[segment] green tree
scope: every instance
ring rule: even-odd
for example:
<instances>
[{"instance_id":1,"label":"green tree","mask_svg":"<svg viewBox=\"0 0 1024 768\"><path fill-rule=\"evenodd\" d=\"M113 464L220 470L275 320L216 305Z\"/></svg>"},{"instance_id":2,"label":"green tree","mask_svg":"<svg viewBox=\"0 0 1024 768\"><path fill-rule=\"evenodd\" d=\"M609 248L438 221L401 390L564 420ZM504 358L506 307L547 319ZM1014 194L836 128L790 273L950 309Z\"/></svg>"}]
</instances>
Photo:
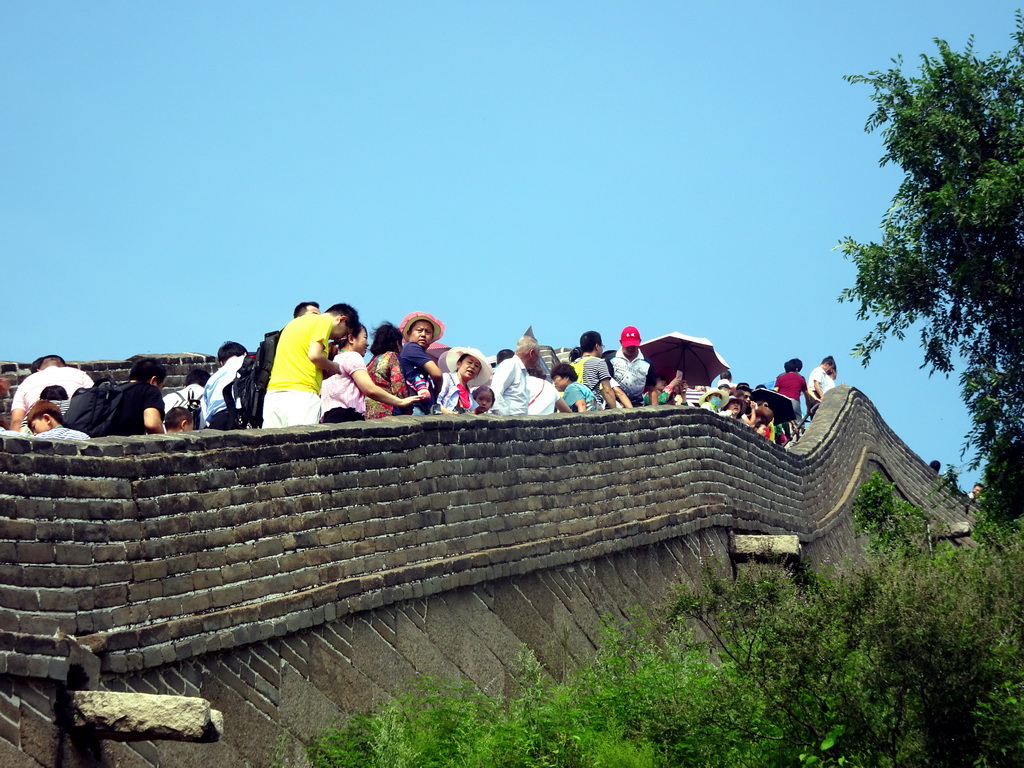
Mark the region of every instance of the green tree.
<instances>
[{"instance_id":1,"label":"green tree","mask_svg":"<svg viewBox=\"0 0 1024 768\"><path fill-rule=\"evenodd\" d=\"M919 330L926 367L945 375L959 368L963 397L974 422L968 439L979 452L975 466L986 461L984 511L998 519L1015 519L1024 507L1024 173L1024 19L1018 11L1013 47L1004 55L976 56L971 38L964 52L954 52L945 41L936 40L938 55L922 55L919 74L904 75L902 58L896 58L892 69L847 77L848 82L872 85L876 108L865 125L868 133L880 129L886 147L881 164L896 163L906 174L882 223L881 242L859 243L848 237L839 247L858 266L856 284L842 293L840 299L858 304L858 318L877 322L855 351L866 363L891 335L902 340L907 332Z\"/></svg>"}]
</instances>

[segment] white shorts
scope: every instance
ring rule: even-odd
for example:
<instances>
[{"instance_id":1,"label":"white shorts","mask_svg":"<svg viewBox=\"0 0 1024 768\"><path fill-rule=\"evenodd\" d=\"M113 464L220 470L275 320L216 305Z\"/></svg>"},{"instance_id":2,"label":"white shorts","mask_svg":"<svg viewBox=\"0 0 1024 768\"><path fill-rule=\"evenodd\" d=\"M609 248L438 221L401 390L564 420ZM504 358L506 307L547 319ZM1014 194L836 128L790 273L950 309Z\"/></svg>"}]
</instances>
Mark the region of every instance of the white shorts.
<instances>
[{"instance_id":1,"label":"white shorts","mask_svg":"<svg viewBox=\"0 0 1024 768\"><path fill-rule=\"evenodd\" d=\"M265 397L263 411L263 427L267 428L311 425L318 424L320 419L321 399L319 395L311 393L298 391L269 391Z\"/></svg>"}]
</instances>

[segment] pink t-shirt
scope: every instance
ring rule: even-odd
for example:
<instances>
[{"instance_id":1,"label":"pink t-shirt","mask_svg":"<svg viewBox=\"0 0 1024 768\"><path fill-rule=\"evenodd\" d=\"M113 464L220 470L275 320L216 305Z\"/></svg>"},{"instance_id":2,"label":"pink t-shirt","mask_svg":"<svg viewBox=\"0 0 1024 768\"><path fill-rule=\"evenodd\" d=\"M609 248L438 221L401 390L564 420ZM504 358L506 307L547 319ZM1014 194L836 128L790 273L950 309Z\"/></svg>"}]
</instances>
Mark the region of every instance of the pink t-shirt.
<instances>
[{"instance_id":1,"label":"pink t-shirt","mask_svg":"<svg viewBox=\"0 0 1024 768\"><path fill-rule=\"evenodd\" d=\"M50 366L28 376L18 387L13 398L12 409L21 409L26 411L38 400L43 389L52 385L58 385L64 388L69 398L73 396L79 388L89 388L93 386L93 382L87 374L79 369L68 366L63 367L55 366Z\"/></svg>"},{"instance_id":2,"label":"pink t-shirt","mask_svg":"<svg viewBox=\"0 0 1024 768\"><path fill-rule=\"evenodd\" d=\"M353 372L367 369L362 356L353 351L343 351L334 359L341 369L340 373L324 379L321 388L322 413L338 407L351 408L365 415L365 397L352 378Z\"/></svg>"}]
</instances>

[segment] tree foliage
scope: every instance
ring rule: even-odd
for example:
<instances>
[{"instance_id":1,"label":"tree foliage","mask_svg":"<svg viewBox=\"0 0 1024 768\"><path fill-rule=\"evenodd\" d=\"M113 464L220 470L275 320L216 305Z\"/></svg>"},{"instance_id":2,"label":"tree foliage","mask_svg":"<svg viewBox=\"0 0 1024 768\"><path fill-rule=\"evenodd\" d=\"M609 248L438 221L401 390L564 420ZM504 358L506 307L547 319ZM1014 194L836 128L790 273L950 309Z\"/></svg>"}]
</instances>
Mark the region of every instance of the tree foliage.
<instances>
[{"instance_id":1,"label":"tree foliage","mask_svg":"<svg viewBox=\"0 0 1024 768\"><path fill-rule=\"evenodd\" d=\"M908 76L899 57L890 70L846 77L849 82L871 85L876 106L865 127L868 132L880 130L886 147L881 164L897 163L906 174L882 223L881 242L859 243L848 237L839 247L857 266L856 284L839 297L858 305L858 318L877 323L855 351L866 363L891 335L902 340L908 331L919 329L926 367L944 374L961 369L962 394L974 422L969 438L979 451L978 462L987 461L988 508L1015 519L1024 505L1024 196L1024 18L1018 13L1013 47L1005 54L977 57L971 39L963 52L955 52L945 41L936 40L937 56L922 55L919 74Z\"/></svg>"}]
</instances>

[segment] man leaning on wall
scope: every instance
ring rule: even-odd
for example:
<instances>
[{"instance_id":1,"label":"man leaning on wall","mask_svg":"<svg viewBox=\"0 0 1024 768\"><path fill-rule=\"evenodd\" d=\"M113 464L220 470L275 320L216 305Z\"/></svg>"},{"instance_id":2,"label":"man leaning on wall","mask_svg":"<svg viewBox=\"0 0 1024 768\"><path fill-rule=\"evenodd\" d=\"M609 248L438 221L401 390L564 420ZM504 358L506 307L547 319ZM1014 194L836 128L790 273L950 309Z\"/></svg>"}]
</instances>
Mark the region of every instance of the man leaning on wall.
<instances>
[{"instance_id":1,"label":"man leaning on wall","mask_svg":"<svg viewBox=\"0 0 1024 768\"><path fill-rule=\"evenodd\" d=\"M324 374L333 375L339 372L339 366L328 357L328 345L331 340L342 342L347 338L350 326L357 326L359 322L357 311L349 305L341 303L332 306L322 314L304 314L296 317L285 326L278 341L269 384L264 402L263 428L309 425L319 423L321 402L320 390Z\"/></svg>"}]
</instances>

